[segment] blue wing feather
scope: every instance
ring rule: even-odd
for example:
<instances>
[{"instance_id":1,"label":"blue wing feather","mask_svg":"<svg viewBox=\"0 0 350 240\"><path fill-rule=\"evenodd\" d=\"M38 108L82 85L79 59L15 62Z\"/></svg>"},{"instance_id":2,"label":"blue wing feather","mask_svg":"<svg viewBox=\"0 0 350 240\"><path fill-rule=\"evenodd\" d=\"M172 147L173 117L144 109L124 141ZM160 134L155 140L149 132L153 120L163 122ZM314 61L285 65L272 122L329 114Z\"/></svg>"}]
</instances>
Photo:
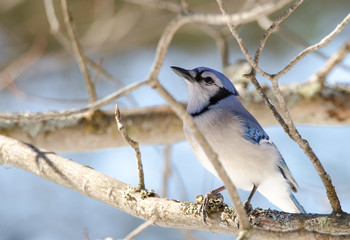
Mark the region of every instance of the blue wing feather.
<instances>
[{"instance_id":1,"label":"blue wing feather","mask_svg":"<svg viewBox=\"0 0 350 240\"><path fill-rule=\"evenodd\" d=\"M237 98L233 98L233 101L229 104L231 104L231 112L239 119L241 123L243 128L243 132L242 133L244 138L252 142L252 143L256 143L258 144L263 140L269 140L269 136L267 134L258 122L245 108ZM232 106L233 103L233 108Z\"/></svg>"},{"instance_id":2,"label":"blue wing feather","mask_svg":"<svg viewBox=\"0 0 350 240\"><path fill-rule=\"evenodd\" d=\"M269 140L269 138L267 134L263 131L259 130L248 125L245 125L244 128L244 132L243 134L246 139L254 143L260 143L260 141L264 139L265 140Z\"/></svg>"}]
</instances>

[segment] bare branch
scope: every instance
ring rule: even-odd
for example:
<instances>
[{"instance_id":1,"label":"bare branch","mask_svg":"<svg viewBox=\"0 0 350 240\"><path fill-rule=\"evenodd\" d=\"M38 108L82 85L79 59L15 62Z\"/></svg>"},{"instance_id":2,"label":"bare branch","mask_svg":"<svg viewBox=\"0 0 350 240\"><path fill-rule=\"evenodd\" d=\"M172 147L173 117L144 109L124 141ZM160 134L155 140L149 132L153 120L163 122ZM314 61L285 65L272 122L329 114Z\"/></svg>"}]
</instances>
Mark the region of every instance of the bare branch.
<instances>
[{"instance_id":1,"label":"bare branch","mask_svg":"<svg viewBox=\"0 0 350 240\"><path fill-rule=\"evenodd\" d=\"M45 0L44 3L45 10L48 22L50 26L50 31L52 35L56 37L57 41L62 45L67 52L72 54L73 51L73 55L74 57L74 53L71 45L69 41L63 35L60 31L60 25L56 15L55 12L53 1L54 0Z\"/></svg>"},{"instance_id":2,"label":"bare branch","mask_svg":"<svg viewBox=\"0 0 350 240\"><path fill-rule=\"evenodd\" d=\"M335 189L332 182L331 178L325 170L320 161L310 146L307 140L303 139L298 131L295 126L292 120L285 101L281 91L278 85L277 80L272 80L273 89L276 96L279 102L284 118L289 130L289 134L294 141L296 142L309 158L314 166L322 181L326 189L326 192L334 213L342 213L341 205Z\"/></svg>"},{"instance_id":3,"label":"bare branch","mask_svg":"<svg viewBox=\"0 0 350 240\"><path fill-rule=\"evenodd\" d=\"M44 4L47 17L48 20L50 25L50 30L51 34L56 35L59 31L60 24L59 23L56 15L55 12L53 1L54 0L44 0Z\"/></svg>"},{"instance_id":4,"label":"bare branch","mask_svg":"<svg viewBox=\"0 0 350 240\"><path fill-rule=\"evenodd\" d=\"M25 115L29 113L0 113L0 132L8 136L54 151L67 151L71 152L90 151L98 149L111 148L127 145L115 129L114 111L98 111L91 115L80 114L65 118L54 118L50 120L32 121L20 121L18 115ZM350 125L350 92L338 86L326 86L311 98L307 86L293 84L288 86L284 84L281 88L282 93L285 97L290 113L293 117L294 123L313 124ZM157 144L172 144L184 139L181 121L169 106L157 106L157 107L126 109L122 109L121 114L130 137L136 140L142 145ZM260 123L264 126L277 124L275 117L266 110L266 98L262 99L256 90L240 91L241 98L244 104L253 115L258 118ZM262 92L268 96L273 96L273 90L265 87ZM268 103L277 103L276 99L272 98ZM6 116L5 120L1 116ZM44 112L39 114L46 115Z\"/></svg>"},{"instance_id":5,"label":"bare branch","mask_svg":"<svg viewBox=\"0 0 350 240\"><path fill-rule=\"evenodd\" d=\"M271 34L277 27L277 26L294 12L294 10L302 4L304 0L298 0L294 2L292 6L291 6L281 15L274 21L264 33L264 34L260 40L260 42L257 50L255 54L254 60L258 65L260 55L264 47L267 40Z\"/></svg>"},{"instance_id":6,"label":"bare branch","mask_svg":"<svg viewBox=\"0 0 350 240\"><path fill-rule=\"evenodd\" d=\"M155 210L159 216L154 223L160 226L167 227L199 230L232 234L237 234L239 230L233 209L225 206L212 216L205 225L196 213L200 207L194 203L176 201L158 197L150 192L145 191L137 192L135 188L97 171L93 169L57 155L51 152L40 150L34 146L0 135L0 164L13 166L35 174L43 178L71 189L112 206L136 217L148 220L154 216ZM348 239L350 234L349 224L350 220L350 215L344 213L340 217L333 215L307 214L292 214L269 210L255 209L250 216L250 221L253 227L252 237L262 239Z\"/></svg>"},{"instance_id":7,"label":"bare branch","mask_svg":"<svg viewBox=\"0 0 350 240\"><path fill-rule=\"evenodd\" d=\"M171 169L170 165L171 159L171 145L166 145L164 151L164 168L163 172L162 189L161 196L163 197L167 197L168 193L168 182L169 176L171 173Z\"/></svg>"},{"instance_id":8,"label":"bare branch","mask_svg":"<svg viewBox=\"0 0 350 240\"><path fill-rule=\"evenodd\" d=\"M236 31L228 24L232 33L236 38L240 45L243 52L244 48L246 59L251 63L252 67L251 73L244 75L250 79L257 90L264 100L264 101L272 112L277 120L283 128L286 133L292 138L290 130L290 127L285 121L265 94L255 76L257 71L261 74L277 84L278 79L260 69L258 65L259 61L260 55L263 49L268 38L271 34L278 26L281 22L289 16L296 8L302 4L303 0L296 0L294 4L287 9L282 15L277 18L265 32L261 39L257 50L256 51L253 63L251 58L244 46L243 40L240 37L237 31ZM224 14L225 12L221 3L221 10ZM285 112L289 110L286 109L281 109ZM277 96L277 98L280 102L280 96ZM276 86L274 86L274 93Z\"/></svg>"},{"instance_id":9,"label":"bare branch","mask_svg":"<svg viewBox=\"0 0 350 240\"><path fill-rule=\"evenodd\" d=\"M319 42L313 45L312 45L305 49L300 53L283 69L274 76L274 77L278 79L287 72L298 62L303 58L309 54L315 51L328 45L334 37L340 33L349 22L350 20L350 12L341 22L341 23L337 25L335 29L325 37Z\"/></svg>"},{"instance_id":10,"label":"bare branch","mask_svg":"<svg viewBox=\"0 0 350 240\"><path fill-rule=\"evenodd\" d=\"M155 215L149 220L145 222L139 226L127 235L123 240L131 240L145 230L150 226L154 224L157 219L157 213L155 213Z\"/></svg>"},{"instance_id":11,"label":"bare branch","mask_svg":"<svg viewBox=\"0 0 350 240\"><path fill-rule=\"evenodd\" d=\"M86 57L86 59L87 63L102 75L103 75L104 78L115 84L118 89L123 88L124 86L122 82L114 77L98 64L90 58ZM136 101L133 97L132 95L126 95L126 97L134 107L138 105Z\"/></svg>"},{"instance_id":12,"label":"bare branch","mask_svg":"<svg viewBox=\"0 0 350 240\"><path fill-rule=\"evenodd\" d=\"M181 2L181 8L182 12L187 13L189 12L189 4L187 0L180 0Z\"/></svg>"},{"instance_id":13,"label":"bare branch","mask_svg":"<svg viewBox=\"0 0 350 240\"><path fill-rule=\"evenodd\" d=\"M115 119L117 123L119 132L120 132L125 141L134 149L136 158L137 160L137 166L138 170L139 182L137 189L138 190L143 190L145 189L144 176L143 168L141 159L141 155L138 142L137 142L133 140L129 137L123 124L121 118L120 112L118 108L118 106L116 103L115 115Z\"/></svg>"},{"instance_id":14,"label":"bare branch","mask_svg":"<svg viewBox=\"0 0 350 240\"><path fill-rule=\"evenodd\" d=\"M123 38L134 29L136 25L139 21L143 11L141 9L129 4L124 4L116 13L114 6L109 6L105 7L105 11L100 12L99 14L95 14L95 18L92 23L89 27L80 38L84 46L88 48L90 53L100 49L100 47L104 47L108 41L113 43L114 45L118 45ZM95 2L96 6L102 5ZM113 5L113 1L109 2Z\"/></svg>"},{"instance_id":15,"label":"bare branch","mask_svg":"<svg viewBox=\"0 0 350 240\"><path fill-rule=\"evenodd\" d=\"M150 7L161 9L162 9L177 13L181 11L181 6L177 4L168 1L154 0L123 0L126 2L143 5L147 5L145 6Z\"/></svg>"},{"instance_id":16,"label":"bare branch","mask_svg":"<svg viewBox=\"0 0 350 240\"><path fill-rule=\"evenodd\" d=\"M85 80L85 84L89 95L90 102L94 102L98 99L97 98L94 85L88 68L86 63L84 51L80 43L79 42L78 37L76 31L74 27L73 18L70 8L69 8L67 0L61 0L61 1L63 12L64 19L73 49L81 71L83 75Z\"/></svg>"},{"instance_id":17,"label":"bare branch","mask_svg":"<svg viewBox=\"0 0 350 240\"><path fill-rule=\"evenodd\" d=\"M67 53L75 55L74 54L73 50L72 52L72 47L68 40L67 40L59 30L60 26L54 10L54 6L52 0L45 0L44 3L45 3L45 7L46 13L50 27L51 31L51 34L53 34L61 45L63 46ZM124 86L123 85L119 80L114 77L93 60L86 56L84 57L85 61L93 68L104 76L104 78L112 82L112 83L116 84L117 88L121 88ZM135 99L130 95L131 96L127 96L128 100L135 106L137 106Z\"/></svg>"},{"instance_id":18,"label":"bare branch","mask_svg":"<svg viewBox=\"0 0 350 240\"><path fill-rule=\"evenodd\" d=\"M115 129L114 111L96 111L91 115L85 115L41 121L15 123L12 121L6 121L0 120L0 132L6 135L44 148L62 152L80 152L93 150L126 146L127 144L121 136ZM128 131L130 136L141 144L145 145L156 144L170 144L175 143L184 139L181 120L175 114L168 106L160 106L156 107L131 109L122 109L121 113L125 126Z\"/></svg>"},{"instance_id":19,"label":"bare branch","mask_svg":"<svg viewBox=\"0 0 350 240\"><path fill-rule=\"evenodd\" d=\"M249 63L253 66L254 69L258 67L256 63L252 58L249 53L242 38L240 36L236 30L237 25L235 23L235 25L231 22L227 20L226 23L230 30L232 34L235 38L242 52L247 59ZM229 16L225 9L223 5L222 0L217 0L220 10L222 14L222 15L227 17ZM263 73L261 74L265 74L267 73Z\"/></svg>"},{"instance_id":20,"label":"bare branch","mask_svg":"<svg viewBox=\"0 0 350 240\"><path fill-rule=\"evenodd\" d=\"M345 44L340 47L327 61L325 65L316 73L310 77L309 82L319 82L321 86L324 86L326 79L328 75L334 68L336 66L343 60L350 51L350 40L348 40Z\"/></svg>"},{"instance_id":21,"label":"bare branch","mask_svg":"<svg viewBox=\"0 0 350 240\"><path fill-rule=\"evenodd\" d=\"M119 90L108 95L107 96L96 101L83 108L75 110L67 110L60 112L33 113L23 114L0 113L0 119L4 120L8 120L16 122L23 121L41 121L74 116L99 109L102 107L107 105L117 99L124 96L129 93L139 88L149 84L149 81L145 81L139 82L128 85Z\"/></svg>"},{"instance_id":22,"label":"bare branch","mask_svg":"<svg viewBox=\"0 0 350 240\"><path fill-rule=\"evenodd\" d=\"M218 48L221 58L222 62L222 66L225 68L229 63L228 57L229 59L229 54L228 50L229 50L228 44L226 38L226 36L218 30L213 27L209 25L201 25L200 27L209 35L215 40L217 48Z\"/></svg>"},{"instance_id":23,"label":"bare branch","mask_svg":"<svg viewBox=\"0 0 350 240\"><path fill-rule=\"evenodd\" d=\"M266 2L266 3L248 11L230 15L222 15L208 14L192 13L180 15L171 21L163 32L158 44L154 61L151 70L151 74L150 79L156 79L164 60L167 50L174 35L179 28L186 24L191 23L201 23L213 25L224 25L228 23L226 22L234 23L236 26L254 21L261 15L267 15L276 11L284 6L292 0L275 0Z\"/></svg>"},{"instance_id":24,"label":"bare branch","mask_svg":"<svg viewBox=\"0 0 350 240\"><path fill-rule=\"evenodd\" d=\"M44 52L45 48L46 50L47 40L45 39L40 37L35 39L30 49L16 59L10 63L4 68L1 70L0 75L0 91L10 85L36 62L37 62Z\"/></svg>"}]
</instances>

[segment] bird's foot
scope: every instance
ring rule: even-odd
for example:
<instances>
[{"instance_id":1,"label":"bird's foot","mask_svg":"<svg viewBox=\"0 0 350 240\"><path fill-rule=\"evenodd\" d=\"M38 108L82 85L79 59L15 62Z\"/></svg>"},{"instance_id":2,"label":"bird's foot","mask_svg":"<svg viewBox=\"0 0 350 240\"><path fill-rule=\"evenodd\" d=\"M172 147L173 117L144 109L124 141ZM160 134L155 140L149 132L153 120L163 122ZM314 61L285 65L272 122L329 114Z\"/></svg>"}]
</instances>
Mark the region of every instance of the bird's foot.
<instances>
[{"instance_id":1,"label":"bird's foot","mask_svg":"<svg viewBox=\"0 0 350 240\"><path fill-rule=\"evenodd\" d=\"M201 201L198 201L198 196L197 199L197 203L201 204L200 205L199 211L198 214L202 215L202 219L204 223L207 223L206 220L207 219L209 214L213 212L217 212L219 209L219 208L223 206L223 202L224 198L223 198L222 194L214 192L215 191L211 191L207 193L204 198L201 195Z\"/></svg>"}]
</instances>

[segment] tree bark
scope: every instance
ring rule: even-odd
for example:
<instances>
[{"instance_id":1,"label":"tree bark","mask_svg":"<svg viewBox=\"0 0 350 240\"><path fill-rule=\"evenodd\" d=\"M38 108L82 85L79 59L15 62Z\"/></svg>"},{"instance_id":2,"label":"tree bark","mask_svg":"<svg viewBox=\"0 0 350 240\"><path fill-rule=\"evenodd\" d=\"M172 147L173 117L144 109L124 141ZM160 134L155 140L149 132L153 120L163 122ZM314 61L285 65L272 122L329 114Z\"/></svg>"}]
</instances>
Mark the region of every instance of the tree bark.
<instances>
[{"instance_id":1,"label":"tree bark","mask_svg":"<svg viewBox=\"0 0 350 240\"><path fill-rule=\"evenodd\" d=\"M160 197L152 191L138 191L132 186L105 175L89 167L59 156L52 152L41 150L34 146L11 138L0 135L0 164L19 168L76 191L112 206L136 217L146 220L157 214L155 224L165 227L191 229L231 234L237 234L239 230L234 210L226 205L219 207L218 211L211 214L207 224L203 224L201 216L197 215L199 205L191 202L181 202ZM255 209L248 216L253 227L253 237L263 239L350 239L350 215L345 213L341 215L299 214L293 214L269 210Z\"/></svg>"},{"instance_id":2,"label":"tree bark","mask_svg":"<svg viewBox=\"0 0 350 240\"><path fill-rule=\"evenodd\" d=\"M41 121L19 121L7 120L0 117L0 133L7 136L36 145L36 146L62 152L77 152L116 147L126 146L126 144L117 130L114 115L114 111L97 111L91 115L90 113L73 117ZM327 87L321 90L314 90L315 86L309 85L291 85L282 87L294 122L302 124L350 125L350 92L336 87ZM156 106L147 108L121 109L121 114L129 136L137 141L142 145L161 144L171 144L183 140L182 123L169 106ZM247 108L258 120L263 126L278 124L274 117L267 108L256 91L241 91L242 101ZM270 89L264 89L274 103L273 94Z\"/></svg>"}]
</instances>

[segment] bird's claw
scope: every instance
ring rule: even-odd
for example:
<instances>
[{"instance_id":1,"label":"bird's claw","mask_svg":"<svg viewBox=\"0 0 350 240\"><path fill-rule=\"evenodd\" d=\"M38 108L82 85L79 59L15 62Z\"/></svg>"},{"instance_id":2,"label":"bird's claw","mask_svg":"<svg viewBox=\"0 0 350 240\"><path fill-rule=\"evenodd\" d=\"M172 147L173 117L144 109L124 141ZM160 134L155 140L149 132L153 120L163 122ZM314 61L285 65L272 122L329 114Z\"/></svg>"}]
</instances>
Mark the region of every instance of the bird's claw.
<instances>
[{"instance_id":1,"label":"bird's claw","mask_svg":"<svg viewBox=\"0 0 350 240\"><path fill-rule=\"evenodd\" d=\"M202 219L204 223L207 223L206 219L207 221L208 216L211 212L215 212L223 205L223 201L224 199L222 195L222 194L211 191L212 192L208 192L202 200L200 204L200 206L198 214L202 215Z\"/></svg>"},{"instance_id":2,"label":"bird's claw","mask_svg":"<svg viewBox=\"0 0 350 240\"><path fill-rule=\"evenodd\" d=\"M247 214L249 214L252 210L253 212L253 208L251 204L249 203L251 202L246 201L243 205L244 209L245 209Z\"/></svg>"}]
</instances>

